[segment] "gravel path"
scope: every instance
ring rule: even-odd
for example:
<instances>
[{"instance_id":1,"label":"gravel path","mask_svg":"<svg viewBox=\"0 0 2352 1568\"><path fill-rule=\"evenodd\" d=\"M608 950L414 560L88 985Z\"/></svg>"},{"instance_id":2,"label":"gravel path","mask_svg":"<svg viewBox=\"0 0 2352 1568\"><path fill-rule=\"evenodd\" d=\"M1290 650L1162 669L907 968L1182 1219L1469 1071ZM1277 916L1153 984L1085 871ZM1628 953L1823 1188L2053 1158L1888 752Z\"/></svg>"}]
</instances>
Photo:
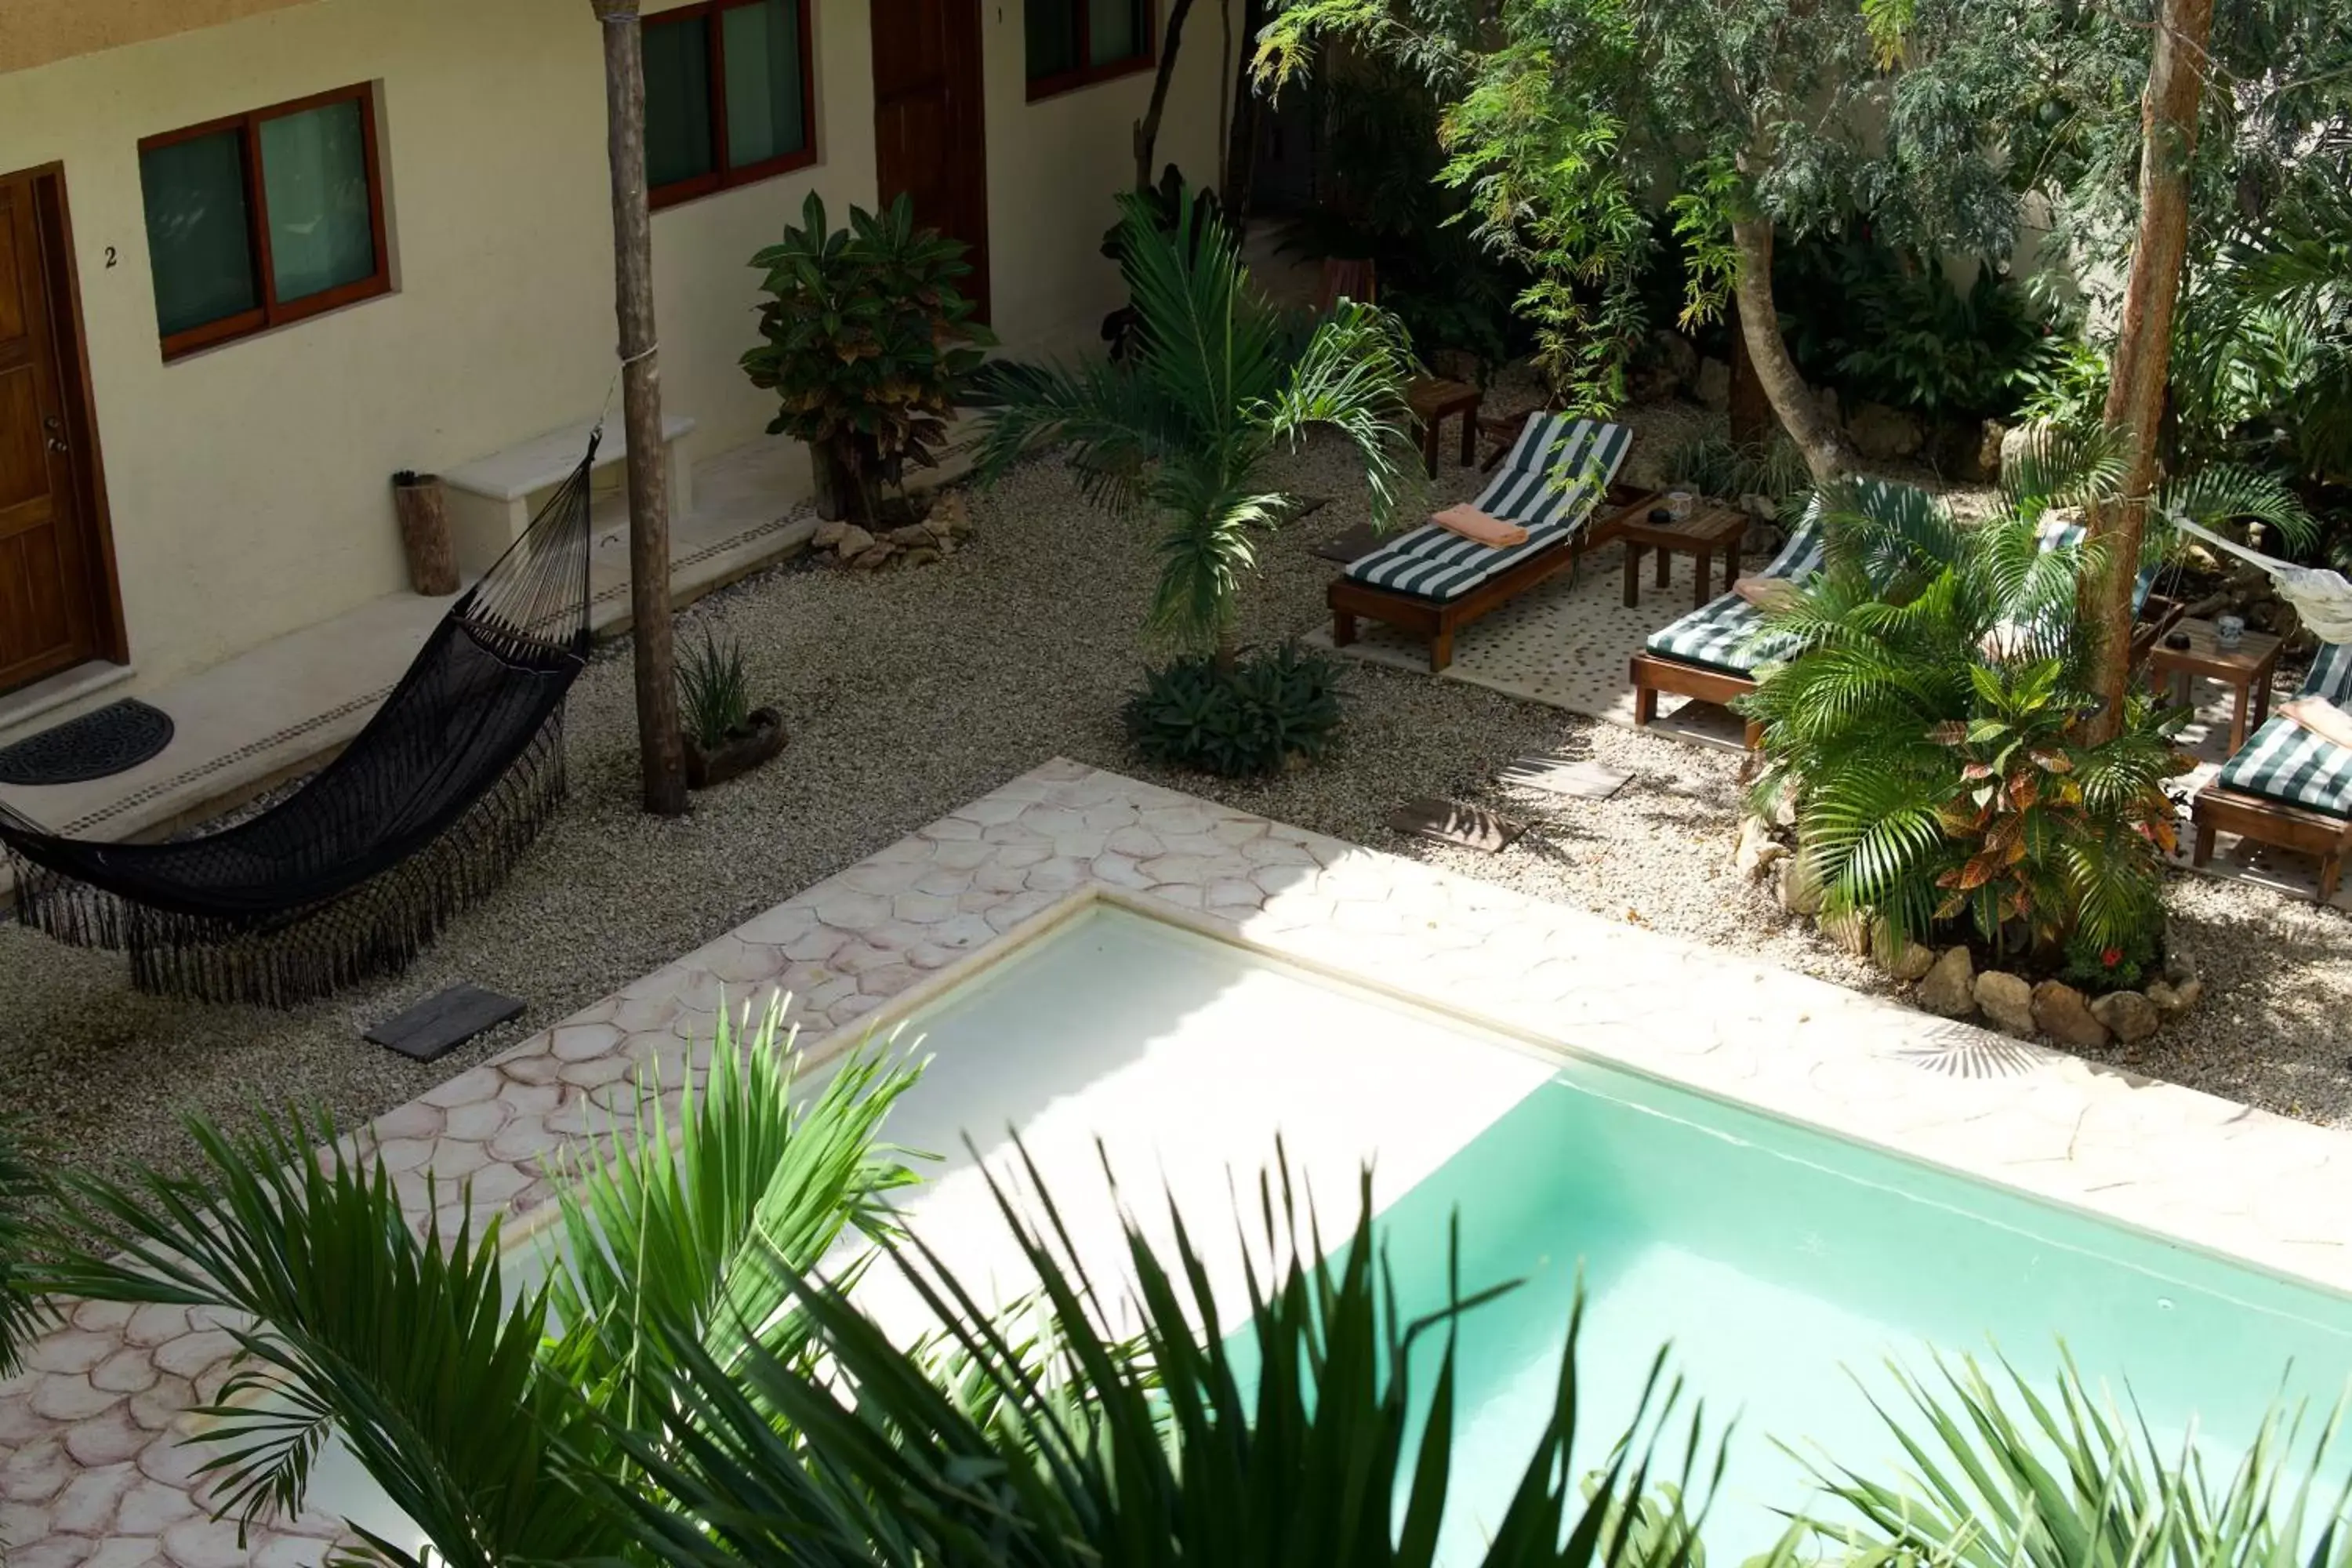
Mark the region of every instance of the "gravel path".
<instances>
[{"instance_id":1,"label":"gravel path","mask_svg":"<svg viewBox=\"0 0 2352 1568\"><path fill-rule=\"evenodd\" d=\"M131 992L119 956L63 949L16 926L0 927L0 1104L26 1114L60 1155L90 1169L183 1159L187 1112L237 1121L257 1102L320 1103L347 1123L381 1113L1055 753L1161 781L1276 818L1857 986L1880 984L1731 872L1738 759L1421 676L1356 666L1348 678L1351 718L1342 747L1324 766L1264 784L1236 784L1145 769L1126 752L1115 714L1143 654L1136 637L1154 572L1147 525L1113 523L1085 506L1056 464L1042 462L974 500L975 543L938 565L872 576L785 566L697 605L683 635L711 624L741 639L758 695L782 708L793 738L783 757L756 775L699 798L691 818L662 823L636 814L629 669L625 647L603 652L572 699L573 801L503 891L459 922L406 976L290 1014L184 1005ZM2210 981L2204 1010L2116 1064L2319 1121L2352 1121L2352 929L2342 917L2244 886L2183 877L2175 889L2179 929ZM1285 481L1298 491L1339 498L1265 545L1261 572L1244 591L1244 637L1274 639L1316 625L1330 568L1310 547L1363 521L1360 486L1343 452L1319 446L1294 461ZM427 1067L361 1042L363 1026L463 978L528 998L526 1018ZM1402 800L1428 794L1486 800L1534 825L1519 847L1496 858L1403 840L1380 825ZM1592 757L1636 776L1605 804L1496 794L1488 781L1513 756L1544 749ZM1444 491L1472 494L1476 476L1448 468Z\"/></svg>"}]
</instances>

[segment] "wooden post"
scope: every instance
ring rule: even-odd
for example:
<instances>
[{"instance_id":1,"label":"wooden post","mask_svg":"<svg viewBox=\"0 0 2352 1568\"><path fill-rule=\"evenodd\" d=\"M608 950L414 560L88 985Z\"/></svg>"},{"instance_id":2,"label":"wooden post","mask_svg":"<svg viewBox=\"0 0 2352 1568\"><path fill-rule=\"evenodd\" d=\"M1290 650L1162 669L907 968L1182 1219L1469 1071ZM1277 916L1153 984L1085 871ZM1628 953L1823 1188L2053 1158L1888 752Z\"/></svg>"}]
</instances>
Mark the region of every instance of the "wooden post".
<instances>
[{"instance_id":1,"label":"wooden post","mask_svg":"<svg viewBox=\"0 0 2352 1568\"><path fill-rule=\"evenodd\" d=\"M590 0L602 28L608 104L608 142L615 257L615 299L627 456L633 632L644 809L654 816L684 815L688 801L674 667L669 574L668 483L664 451L651 273L649 208L645 174L643 67L637 0Z\"/></svg>"},{"instance_id":2,"label":"wooden post","mask_svg":"<svg viewBox=\"0 0 2352 1568\"><path fill-rule=\"evenodd\" d=\"M2127 440L2128 465L2119 499L2088 509L2088 539L2104 549L2102 571L2085 577L2079 590L2078 614L2100 634L2095 690L2104 707L2090 727L2093 742L2111 739L2118 731L2130 675L2134 585L2138 574L2147 509L2158 483L2158 440L2166 401L2173 320L2186 249L2189 196L2188 168L2198 137L2215 0L2159 0L2148 77L2144 94L2138 225L2103 422Z\"/></svg>"}]
</instances>

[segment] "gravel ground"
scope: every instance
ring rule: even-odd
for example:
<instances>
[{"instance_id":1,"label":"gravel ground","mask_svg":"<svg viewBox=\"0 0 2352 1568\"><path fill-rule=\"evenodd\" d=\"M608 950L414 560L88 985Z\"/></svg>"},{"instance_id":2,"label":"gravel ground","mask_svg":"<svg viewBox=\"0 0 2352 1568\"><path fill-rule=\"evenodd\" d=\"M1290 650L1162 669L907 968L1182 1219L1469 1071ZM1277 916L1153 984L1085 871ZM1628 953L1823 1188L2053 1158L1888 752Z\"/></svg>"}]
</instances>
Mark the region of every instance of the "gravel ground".
<instances>
[{"instance_id":1,"label":"gravel ground","mask_svg":"<svg viewBox=\"0 0 2352 1568\"><path fill-rule=\"evenodd\" d=\"M1327 764L1269 783L1237 784L1144 768L1126 752L1115 714L1145 652L1136 636L1155 570L1147 526L1109 521L1083 504L1056 463L1037 462L974 502L975 543L935 566L871 576L783 566L695 606L683 635L710 624L741 639L758 696L782 708L793 739L777 763L698 800L689 819L658 822L635 811L634 724L625 647L600 654L572 698L573 800L503 891L455 925L406 976L292 1013L188 1005L132 993L118 955L66 950L16 926L0 927L0 1105L26 1113L61 1157L94 1170L183 1160L189 1112L237 1123L257 1101L320 1104L347 1123L379 1114L1056 753L1146 776L1276 818L1867 989L1882 984L1731 872L1738 759L1417 675L1352 666L1346 739ZM2174 890L2179 933L2210 979L2205 1008L2116 1064L2321 1122L2352 1121L2352 929L2342 917L2247 886L2182 877ZM1245 638L1273 640L1316 625L1330 566L1309 549L1362 521L1361 491L1344 451L1321 445L1292 461L1283 480L1297 491L1339 498L1269 542L1243 601ZM527 998L527 1017L426 1067L360 1041L369 1024L462 978ZM1404 799L1431 794L1485 800L1532 824L1528 838L1497 858L1401 839L1380 824ZM1635 776L1605 804L1497 794L1489 781L1513 756L1544 749L1595 758ZM1471 494L1477 477L1448 468L1442 489Z\"/></svg>"}]
</instances>

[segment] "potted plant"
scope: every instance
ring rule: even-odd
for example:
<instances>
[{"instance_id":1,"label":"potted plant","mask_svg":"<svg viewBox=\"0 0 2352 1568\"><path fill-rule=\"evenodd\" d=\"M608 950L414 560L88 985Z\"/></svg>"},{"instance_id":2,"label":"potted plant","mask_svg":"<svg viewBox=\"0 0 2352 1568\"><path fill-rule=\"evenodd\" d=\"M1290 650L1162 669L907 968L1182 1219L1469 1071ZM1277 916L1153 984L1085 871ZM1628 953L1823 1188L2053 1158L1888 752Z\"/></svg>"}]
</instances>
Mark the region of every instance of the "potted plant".
<instances>
[{"instance_id":1,"label":"potted plant","mask_svg":"<svg viewBox=\"0 0 2352 1568\"><path fill-rule=\"evenodd\" d=\"M969 271L963 245L915 224L911 205L903 194L878 216L853 206L847 230L831 229L824 202L812 191L798 226L787 226L782 242L758 251L751 264L765 272L760 327L763 341L740 361L753 385L777 393L781 407L767 429L807 442L811 448L820 511L827 519L870 525L878 511L878 486L900 486L907 468L933 464L950 417L995 338L971 318L975 307L954 283Z\"/></svg>"},{"instance_id":2,"label":"potted plant","mask_svg":"<svg viewBox=\"0 0 2352 1568\"><path fill-rule=\"evenodd\" d=\"M786 738L780 713L772 707L751 708L748 679L739 646L731 637L722 644L708 630L699 647L688 649L679 672L685 737L685 766L688 787L698 790L720 784L766 763L782 749Z\"/></svg>"}]
</instances>

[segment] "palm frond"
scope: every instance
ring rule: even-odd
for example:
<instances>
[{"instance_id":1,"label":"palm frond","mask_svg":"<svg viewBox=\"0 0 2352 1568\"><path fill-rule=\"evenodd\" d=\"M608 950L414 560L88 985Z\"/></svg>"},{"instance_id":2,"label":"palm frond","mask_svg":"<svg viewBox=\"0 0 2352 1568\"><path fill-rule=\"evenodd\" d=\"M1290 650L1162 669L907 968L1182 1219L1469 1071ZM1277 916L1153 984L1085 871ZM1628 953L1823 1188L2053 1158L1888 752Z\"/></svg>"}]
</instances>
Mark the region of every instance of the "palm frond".
<instances>
[{"instance_id":1,"label":"palm frond","mask_svg":"<svg viewBox=\"0 0 2352 1568\"><path fill-rule=\"evenodd\" d=\"M20 1280L29 1260L29 1211L45 1186L24 1148L21 1124L10 1118L0 1117L0 1379L16 1372L24 1345L50 1321L51 1313L42 1299Z\"/></svg>"},{"instance_id":2,"label":"palm frond","mask_svg":"<svg viewBox=\"0 0 2352 1568\"><path fill-rule=\"evenodd\" d=\"M1022 1413L1010 1432L927 1377L919 1357L866 1321L837 1288L795 1275L789 1281L824 1350L822 1369L752 1352L740 1372L760 1397L739 1399L683 1334L667 1441L625 1436L649 1474L708 1529L692 1532L646 1507L637 1511L643 1545L672 1561L965 1562L1021 1565L1341 1563L1430 1568L1447 1489L1457 1324L1497 1290L1461 1292L1427 1318L1400 1321L1373 1228L1368 1182L1350 1237L1327 1257L1310 1206L1303 1210L1286 1166L1259 1184L1264 1235L1243 1235L1244 1258L1278 1259L1273 1278L1246 1264L1247 1321L1231 1337L1199 1330L1223 1320L1182 1216L1171 1214L1172 1247L1157 1248L1128 1216L1126 1262L1148 1361L1126 1352L1106 1320L1106 1298L1077 1261L1052 1197L1023 1153L1033 1211L996 1184L997 1200L1087 1397L1076 1409L1063 1399L919 1238L895 1256L971 1378L991 1386L991 1411ZM1679 1392L1654 1363L1629 1432L1604 1450L1587 1501L1573 1458L1580 1310L1572 1316L1549 1417L1483 1560L1675 1568L1691 1561L1713 1478L1693 1413L1672 1500L1654 1489L1659 1432L1675 1415ZM1428 1337L1438 1341L1434 1383L1423 1397L1414 1348ZM764 1405L784 1413L797 1441L759 1415Z\"/></svg>"},{"instance_id":3,"label":"palm frond","mask_svg":"<svg viewBox=\"0 0 2352 1568\"><path fill-rule=\"evenodd\" d=\"M2308 548L2317 537L2320 526L2298 496L2273 474L2238 464L2210 464L2163 488L2150 514L2151 525L2178 515L2219 531L2250 521L2265 524L2291 548Z\"/></svg>"},{"instance_id":4,"label":"palm frond","mask_svg":"<svg viewBox=\"0 0 2352 1568\"><path fill-rule=\"evenodd\" d=\"M568 1385L533 1374L548 1317L544 1289L510 1293L501 1269L497 1220L445 1237L436 1221L422 1237L411 1229L389 1173L352 1159L329 1122L286 1114L236 1138L194 1121L200 1178L146 1173L129 1185L76 1171L61 1175L62 1226L33 1279L39 1288L98 1300L178 1304L217 1313L240 1347L240 1373L205 1416L216 1453L204 1467L241 1523L298 1510L330 1428L450 1563L463 1568L607 1553L615 1542L611 1516L555 1477L552 1453L588 1431L591 1410Z\"/></svg>"},{"instance_id":5,"label":"palm frond","mask_svg":"<svg viewBox=\"0 0 2352 1568\"><path fill-rule=\"evenodd\" d=\"M811 1269L851 1227L877 1241L894 1233L884 1194L918 1178L881 1141L882 1121L921 1069L885 1052L855 1054L839 1066L820 1094L794 1104L795 1032L782 1030L783 998L774 995L742 1042L724 1010L719 1015L709 1071L699 1093L688 1079L674 1121L657 1092L642 1092L633 1115L610 1129L609 1154L558 1159L561 1245L549 1247L552 1312L564 1330L541 1358L575 1387L596 1390L612 1416L630 1426L648 1425L662 1343L645 1328L655 1316L694 1325L722 1367L741 1354L740 1334L766 1334L782 1303L751 1259L769 1255L797 1269Z\"/></svg>"}]
</instances>

